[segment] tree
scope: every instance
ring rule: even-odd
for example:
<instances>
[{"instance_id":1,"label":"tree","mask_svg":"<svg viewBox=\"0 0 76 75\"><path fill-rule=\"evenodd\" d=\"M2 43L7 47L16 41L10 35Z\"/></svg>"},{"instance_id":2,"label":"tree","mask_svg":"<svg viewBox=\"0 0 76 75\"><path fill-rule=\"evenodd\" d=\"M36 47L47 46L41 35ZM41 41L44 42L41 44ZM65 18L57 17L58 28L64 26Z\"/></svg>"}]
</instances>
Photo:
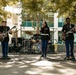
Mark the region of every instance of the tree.
<instances>
[{"instance_id":1,"label":"tree","mask_svg":"<svg viewBox=\"0 0 76 75\"><path fill-rule=\"evenodd\" d=\"M7 13L6 10L5 12L3 8L8 5L12 5L15 4L20 1L21 2L21 6L23 10L22 9L22 13L23 13L27 12L30 16L31 13L32 17L33 15L35 20L35 17L37 20L38 18L36 18L36 17L40 16L38 15L42 16L43 14L43 18L45 13L45 12L49 12L50 11L54 12L58 12L60 17L62 14L64 17L69 16L71 17L73 22L76 22L76 0L0 0L0 18L1 16L0 21L2 18L6 18L7 17Z\"/></svg>"},{"instance_id":2,"label":"tree","mask_svg":"<svg viewBox=\"0 0 76 75\"><path fill-rule=\"evenodd\" d=\"M71 17L72 18L72 22L76 23L76 12L75 14L76 10L76 0L50 0L49 7L50 8L51 7L53 11L58 12L59 16L63 15L65 17Z\"/></svg>"},{"instance_id":3,"label":"tree","mask_svg":"<svg viewBox=\"0 0 76 75\"><path fill-rule=\"evenodd\" d=\"M27 13L30 15L32 15L33 19L37 21L38 25L37 23L37 30L39 30L39 21L42 19L40 19L42 15L43 18L46 10L43 8L46 6L47 0L21 0L22 6L22 10L23 8L22 13L28 12ZM24 15L23 14L23 16L24 16Z\"/></svg>"},{"instance_id":4,"label":"tree","mask_svg":"<svg viewBox=\"0 0 76 75\"><path fill-rule=\"evenodd\" d=\"M26 1L22 0L22 8L24 9L21 11L25 13L26 12L34 17L33 18L33 19L38 21L38 25L39 23L39 17L41 9L42 9L41 6L43 4L43 0L24 0ZM39 27L38 26L38 28L39 28Z\"/></svg>"},{"instance_id":5,"label":"tree","mask_svg":"<svg viewBox=\"0 0 76 75\"><path fill-rule=\"evenodd\" d=\"M11 5L15 4L18 0L12 0L14 1L10 0L0 0L0 21L7 18L7 14L10 13L4 10L4 9L7 5Z\"/></svg>"},{"instance_id":6,"label":"tree","mask_svg":"<svg viewBox=\"0 0 76 75\"><path fill-rule=\"evenodd\" d=\"M71 17L72 21L72 22L76 23L76 0L47 0L49 1L45 0L21 0L22 3L22 7L23 11L21 11L25 13L26 12L30 14L32 14L32 16L35 17L33 18L38 20L38 17L40 15L41 16L40 14L43 14L42 15L43 18L45 14L47 12L58 12L58 17L63 16L64 18L67 17ZM39 14L39 15L36 15L38 14Z\"/></svg>"}]
</instances>

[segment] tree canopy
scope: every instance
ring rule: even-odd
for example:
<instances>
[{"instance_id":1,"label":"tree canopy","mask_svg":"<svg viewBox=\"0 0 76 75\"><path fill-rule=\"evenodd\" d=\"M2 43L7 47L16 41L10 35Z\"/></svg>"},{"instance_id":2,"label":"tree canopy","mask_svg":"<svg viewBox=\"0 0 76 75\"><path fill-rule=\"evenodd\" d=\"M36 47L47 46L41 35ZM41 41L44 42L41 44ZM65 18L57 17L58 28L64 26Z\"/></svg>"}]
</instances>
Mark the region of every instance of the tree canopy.
<instances>
[{"instance_id":1,"label":"tree canopy","mask_svg":"<svg viewBox=\"0 0 76 75\"><path fill-rule=\"evenodd\" d=\"M23 10L27 10L31 12L45 12L43 13L51 11L53 12L57 12L60 14L58 16L64 15L62 16L67 17L71 17L74 23L76 19L76 0L21 0L22 4L22 6Z\"/></svg>"},{"instance_id":2,"label":"tree canopy","mask_svg":"<svg viewBox=\"0 0 76 75\"><path fill-rule=\"evenodd\" d=\"M52 3L53 7L53 10L57 12L58 12L59 16L63 15L64 17L68 17L72 18L72 21L76 23L76 0L50 0L49 7L50 7Z\"/></svg>"},{"instance_id":3,"label":"tree canopy","mask_svg":"<svg viewBox=\"0 0 76 75\"><path fill-rule=\"evenodd\" d=\"M2 19L6 19L7 17L8 12L3 9L8 5L12 5L14 4L19 0L0 0L0 22Z\"/></svg>"},{"instance_id":4,"label":"tree canopy","mask_svg":"<svg viewBox=\"0 0 76 75\"><path fill-rule=\"evenodd\" d=\"M42 15L46 13L47 12L51 11L54 12L58 12L59 15L58 16L64 15L62 16L67 17L68 16L72 18L73 22L75 22L76 24L76 0L0 0L0 16L1 18L0 19L7 16L6 14L8 13L4 10L3 10L5 6L10 5L16 4L16 3L20 1L22 9L22 13L28 12L27 13L35 15L36 12L36 14L39 13L41 14L42 12Z\"/></svg>"}]
</instances>

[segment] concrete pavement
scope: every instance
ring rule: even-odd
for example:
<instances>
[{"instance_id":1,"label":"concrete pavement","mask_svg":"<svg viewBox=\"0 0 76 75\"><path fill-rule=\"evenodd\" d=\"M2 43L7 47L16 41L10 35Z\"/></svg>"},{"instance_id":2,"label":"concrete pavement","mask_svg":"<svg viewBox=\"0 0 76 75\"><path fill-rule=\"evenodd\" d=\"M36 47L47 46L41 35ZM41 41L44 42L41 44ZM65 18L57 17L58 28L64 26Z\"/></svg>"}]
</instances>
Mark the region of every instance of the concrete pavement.
<instances>
[{"instance_id":1,"label":"concrete pavement","mask_svg":"<svg viewBox=\"0 0 76 75\"><path fill-rule=\"evenodd\" d=\"M51 54L47 54L47 58L43 59L45 58L40 58L40 54L20 54L20 55L17 53L13 54L15 53L10 53L9 55L11 59L6 59L8 60L4 59L6 60L0 59L0 75L76 75L76 61L67 60L65 61L62 59L65 57L65 53ZM1 54L0 56L1 58ZM76 56L76 53L75 54Z\"/></svg>"}]
</instances>

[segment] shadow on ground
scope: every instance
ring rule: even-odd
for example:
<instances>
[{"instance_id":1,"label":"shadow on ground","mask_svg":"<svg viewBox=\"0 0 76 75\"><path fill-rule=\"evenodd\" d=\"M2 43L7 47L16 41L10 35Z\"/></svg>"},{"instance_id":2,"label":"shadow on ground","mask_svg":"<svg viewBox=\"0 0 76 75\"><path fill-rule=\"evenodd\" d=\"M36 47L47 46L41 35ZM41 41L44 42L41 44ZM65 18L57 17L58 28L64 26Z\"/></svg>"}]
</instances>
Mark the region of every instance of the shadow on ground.
<instances>
[{"instance_id":1,"label":"shadow on ground","mask_svg":"<svg viewBox=\"0 0 76 75\"><path fill-rule=\"evenodd\" d=\"M30 55L26 54L22 55L21 53L21 55L15 54L17 55L12 55L10 54L11 59L8 60L4 59L5 60L1 59L0 60L0 75L76 75L76 61L72 61L70 60L64 61L65 54L64 56L63 52L62 54L60 53L58 54L48 54L46 58L42 58L41 59L40 54L28 54Z\"/></svg>"}]
</instances>

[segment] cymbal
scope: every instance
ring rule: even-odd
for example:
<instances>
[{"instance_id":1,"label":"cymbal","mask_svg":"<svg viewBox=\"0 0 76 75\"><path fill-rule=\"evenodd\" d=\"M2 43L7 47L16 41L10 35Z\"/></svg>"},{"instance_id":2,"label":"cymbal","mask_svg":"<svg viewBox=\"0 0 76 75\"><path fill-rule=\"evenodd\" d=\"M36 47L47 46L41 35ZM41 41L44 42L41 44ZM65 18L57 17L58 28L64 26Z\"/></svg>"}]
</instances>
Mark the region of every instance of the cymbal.
<instances>
[{"instance_id":1,"label":"cymbal","mask_svg":"<svg viewBox=\"0 0 76 75\"><path fill-rule=\"evenodd\" d=\"M32 35L34 34L30 31L26 31L27 34Z\"/></svg>"}]
</instances>

